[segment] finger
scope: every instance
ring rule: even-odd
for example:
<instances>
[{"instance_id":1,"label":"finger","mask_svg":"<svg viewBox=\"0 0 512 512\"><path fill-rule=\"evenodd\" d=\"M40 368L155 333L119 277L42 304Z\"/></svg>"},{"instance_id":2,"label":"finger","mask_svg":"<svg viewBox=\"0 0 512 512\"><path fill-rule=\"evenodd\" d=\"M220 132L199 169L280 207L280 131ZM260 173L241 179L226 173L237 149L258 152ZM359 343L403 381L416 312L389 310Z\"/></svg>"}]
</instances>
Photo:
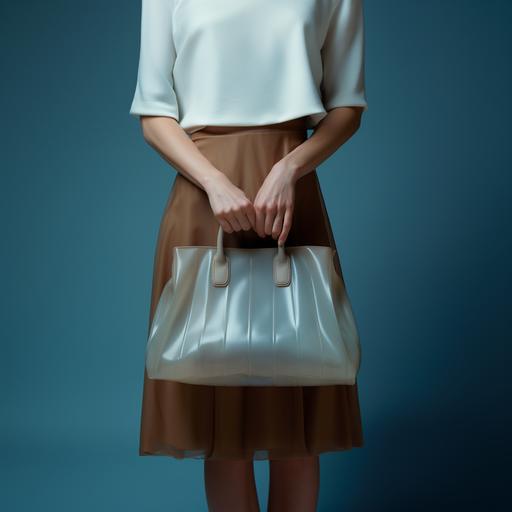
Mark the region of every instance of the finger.
<instances>
[{"instance_id":1,"label":"finger","mask_svg":"<svg viewBox=\"0 0 512 512\"><path fill-rule=\"evenodd\" d=\"M248 199L247 200L243 202L241 207L239 210L235 211L235 216L239 223L242 229L247 231L247 230L251 229L251 223L250 223L248 218L246 212L247 207L249 206Z\"/></svg>"},{"instance_id":2,"label":"finger","mask_svg":"<svg viewBox=\"0 0 512 512\"><path fill-rule=\"evenodd\" d=\"M233 211L227 216L227 220L230 224L231 225L233 230L236 231L240 231L241 229L240 223L238 221L236 216L234 212Z\"/></svg>"},{"instance_id":3,"label":"finger","mask_svg":"<svg viewBox=\"0 0 512 512\"><path fill-rule=\"evenodd\" d=\"M263 238L265 237L265 232L264 228L265 222L265 213L262 207L258 206L255 206L256 226L256 230L259 236Z\"/></svg>"},{"instance_id":4,"label":"finger","mask_svg":"<svg viewBox=\"0 0 512 512\"><path fill-rule=\"evenodd\" d=\"M252 203L250 203L250 204L246 209L246 215L250 223L252 229L256 231L256 215L254 207Z\"/></svg>"},{"instance_id":5,"label":"finger","mask_svg":"<svg viewBox=\"0 0 512 512\"><path fill-rule=\"evenodd\" d=\"M265 234L267 235L271 235L272 233L272 227L277 211L276 207L274 206L268 206L266 210L265 221Z\"/></svg>"},{"instance_id":6,"label":"finger","mask_svg":"<svg viewBox=\"0 0 512 512\"><path fill-rule=\"evenodd\" d=\"M276 215L273 225L272 230L272 237L277 240L281 233L282 229L284 213L282 210L279 210Z\"/></svg>"},{"instance_id":7,"label":"finger","mask_svg":"<svg viewBox=\"0 0 512 512\"><path fill-rule=\"evenodd\" d=\"M222 227L223 231L230 233L233 231L232 226L223 218L218 218L218 220L219 222Z\"/></svg>"},{"instance_id":8,"label":"finger","mask_svg":"<svg viewBox=\"0 0 512 512\"><path fill-rule=\"evenodd\" d=\"M280 236L278 240L278 245L284 245L287 239L292 225L293 213L293 209L294 208L290 207L286 209L283 222L283 228Z\"/></svg>"}]
</instances>

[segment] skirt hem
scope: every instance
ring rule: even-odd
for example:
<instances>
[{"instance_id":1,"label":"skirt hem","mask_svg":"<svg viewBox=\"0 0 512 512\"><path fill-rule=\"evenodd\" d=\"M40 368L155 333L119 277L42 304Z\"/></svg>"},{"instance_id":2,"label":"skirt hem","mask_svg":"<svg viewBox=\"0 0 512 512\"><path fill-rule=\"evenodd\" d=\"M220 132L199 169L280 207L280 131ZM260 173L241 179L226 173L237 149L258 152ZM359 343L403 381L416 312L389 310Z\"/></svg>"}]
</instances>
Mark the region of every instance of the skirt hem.
<instances>
[{"instance_id":1,"label":"skirt hem","mask_svg":"<svg viewBox=\"0 0 512 512\"><path fill-rule=\"evenodd\" d=\"M139 451L138 455L142 457L152 456L167 457L181 460L185 459L200 460L277 460L312 457L335 452L346 452L351 450L364 447L364 443L355 443L351 445L333 447L314 450L306 453L300 454L278 455L274 456L268 454L268 450L257 450L252 455L246 456L217 456L209 457L202 454L184 454L180 452L160 451L151 451L147 450Z\"/></svg>"}]
</instances>

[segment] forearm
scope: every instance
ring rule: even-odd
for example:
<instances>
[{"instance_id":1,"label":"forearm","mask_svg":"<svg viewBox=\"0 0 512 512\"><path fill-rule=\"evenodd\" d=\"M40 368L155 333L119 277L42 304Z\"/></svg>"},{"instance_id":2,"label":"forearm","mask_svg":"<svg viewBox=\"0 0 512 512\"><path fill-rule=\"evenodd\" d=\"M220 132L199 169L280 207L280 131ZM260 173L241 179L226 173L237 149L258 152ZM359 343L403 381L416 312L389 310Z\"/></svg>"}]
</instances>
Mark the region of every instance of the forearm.
<instances>
[{"instance_id":1,"label":"forearm","mask_svg":"<svg viewBox=\"0 0 512 512\"><path fill-rule=\"evenodd\" d=\"M286 155L278 164L292 174L295 181L313 170L329 157L357 131L360 125L362 109L357 107L341 107L330 110L327 114L317 126L313 134L306 140Z\"/></svg>"},{"instance_id":2,"label":"forearm","mask_svg":"<svg viewBox=\"0 0 512 512\"><path fill-rule=\"evenodd\" d=\"M199 150L196 145L175 119L170 117L154 116L141 116L141 123L144 139L153 148L180 173L192 181L203 190L207 189L211 181L218 177L221 173Z\"/></svg>"}]
</instances>

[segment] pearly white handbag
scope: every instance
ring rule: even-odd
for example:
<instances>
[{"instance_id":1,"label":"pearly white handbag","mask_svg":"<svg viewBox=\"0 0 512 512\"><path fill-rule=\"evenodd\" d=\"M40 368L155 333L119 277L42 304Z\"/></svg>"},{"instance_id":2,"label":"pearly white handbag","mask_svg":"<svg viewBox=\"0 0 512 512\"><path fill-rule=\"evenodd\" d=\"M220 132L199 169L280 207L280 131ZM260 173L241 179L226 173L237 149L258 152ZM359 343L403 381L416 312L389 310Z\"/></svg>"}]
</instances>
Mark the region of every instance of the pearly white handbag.
<instances>
[{"instance_id":1,"label":"pearly white handbag","mask_svg":"<svg viewBox=\"0 0 512 512\"><path fill-rule=\"evenodd\" d=\"M194 384L233 386L289 386L354 384L360 365L361 352L358 331L343 281L334 266L335 248L311 245L269 248L230 248L223 245L223 228L219 226L216 246L174 246L172 273L162 292L154 314L146 349L146 365L148 377Z\"/></svg>"}]
</instances>

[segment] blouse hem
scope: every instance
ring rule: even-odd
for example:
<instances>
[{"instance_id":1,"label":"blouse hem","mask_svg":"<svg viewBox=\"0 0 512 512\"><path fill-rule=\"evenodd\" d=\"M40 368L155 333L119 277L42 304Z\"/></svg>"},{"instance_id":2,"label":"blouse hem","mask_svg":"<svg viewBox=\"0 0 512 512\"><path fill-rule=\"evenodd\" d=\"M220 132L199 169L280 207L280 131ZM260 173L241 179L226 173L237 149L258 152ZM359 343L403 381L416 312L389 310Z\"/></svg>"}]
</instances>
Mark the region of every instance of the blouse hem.
<instances>
[{"instance_id":1,"label":"blouse hem","mask_svg":"<svg viewBox=\"0 0 512 512\"><path fill-rule=\"evenodd\" d=\"M278 117L268 118L255 121L245 121L233 120L229 121L205 120L198 122L183 124L178 115L156 109L130 110L130 115L135 116L144 116L142 115L170 117L174 118L189 135L210 125L215 126L232 126L249 127L283 122L302 117L306 117L306 129L314 129L322 119L327 115L329 110L340 107L363 107L364 112L369 109L366 103L345 103L347 104L338 103L329 106L321 110L311 110L294 114L289 114Z\"/></svg>"},{"instance_id":2,"label":"blouse hem","mask_svg":"<svg viewBox=\"0 0 512 512\"><path fill-rule=\"evenodd\" d=\"M291 114L269 118L261 119L257 121L249 121L233 120L229 121L205 120L201 122L197 122L185 124L180 124L185 131L190 134L203 128L210 125L215 126L232 126L249 127L289 121L301 117L307 117L306 128L310 129L315 127L321 119L327 115L327 111L323 110L315 110L313 111L299 112L295 114Z\"/></svg>"}]
</instances>

